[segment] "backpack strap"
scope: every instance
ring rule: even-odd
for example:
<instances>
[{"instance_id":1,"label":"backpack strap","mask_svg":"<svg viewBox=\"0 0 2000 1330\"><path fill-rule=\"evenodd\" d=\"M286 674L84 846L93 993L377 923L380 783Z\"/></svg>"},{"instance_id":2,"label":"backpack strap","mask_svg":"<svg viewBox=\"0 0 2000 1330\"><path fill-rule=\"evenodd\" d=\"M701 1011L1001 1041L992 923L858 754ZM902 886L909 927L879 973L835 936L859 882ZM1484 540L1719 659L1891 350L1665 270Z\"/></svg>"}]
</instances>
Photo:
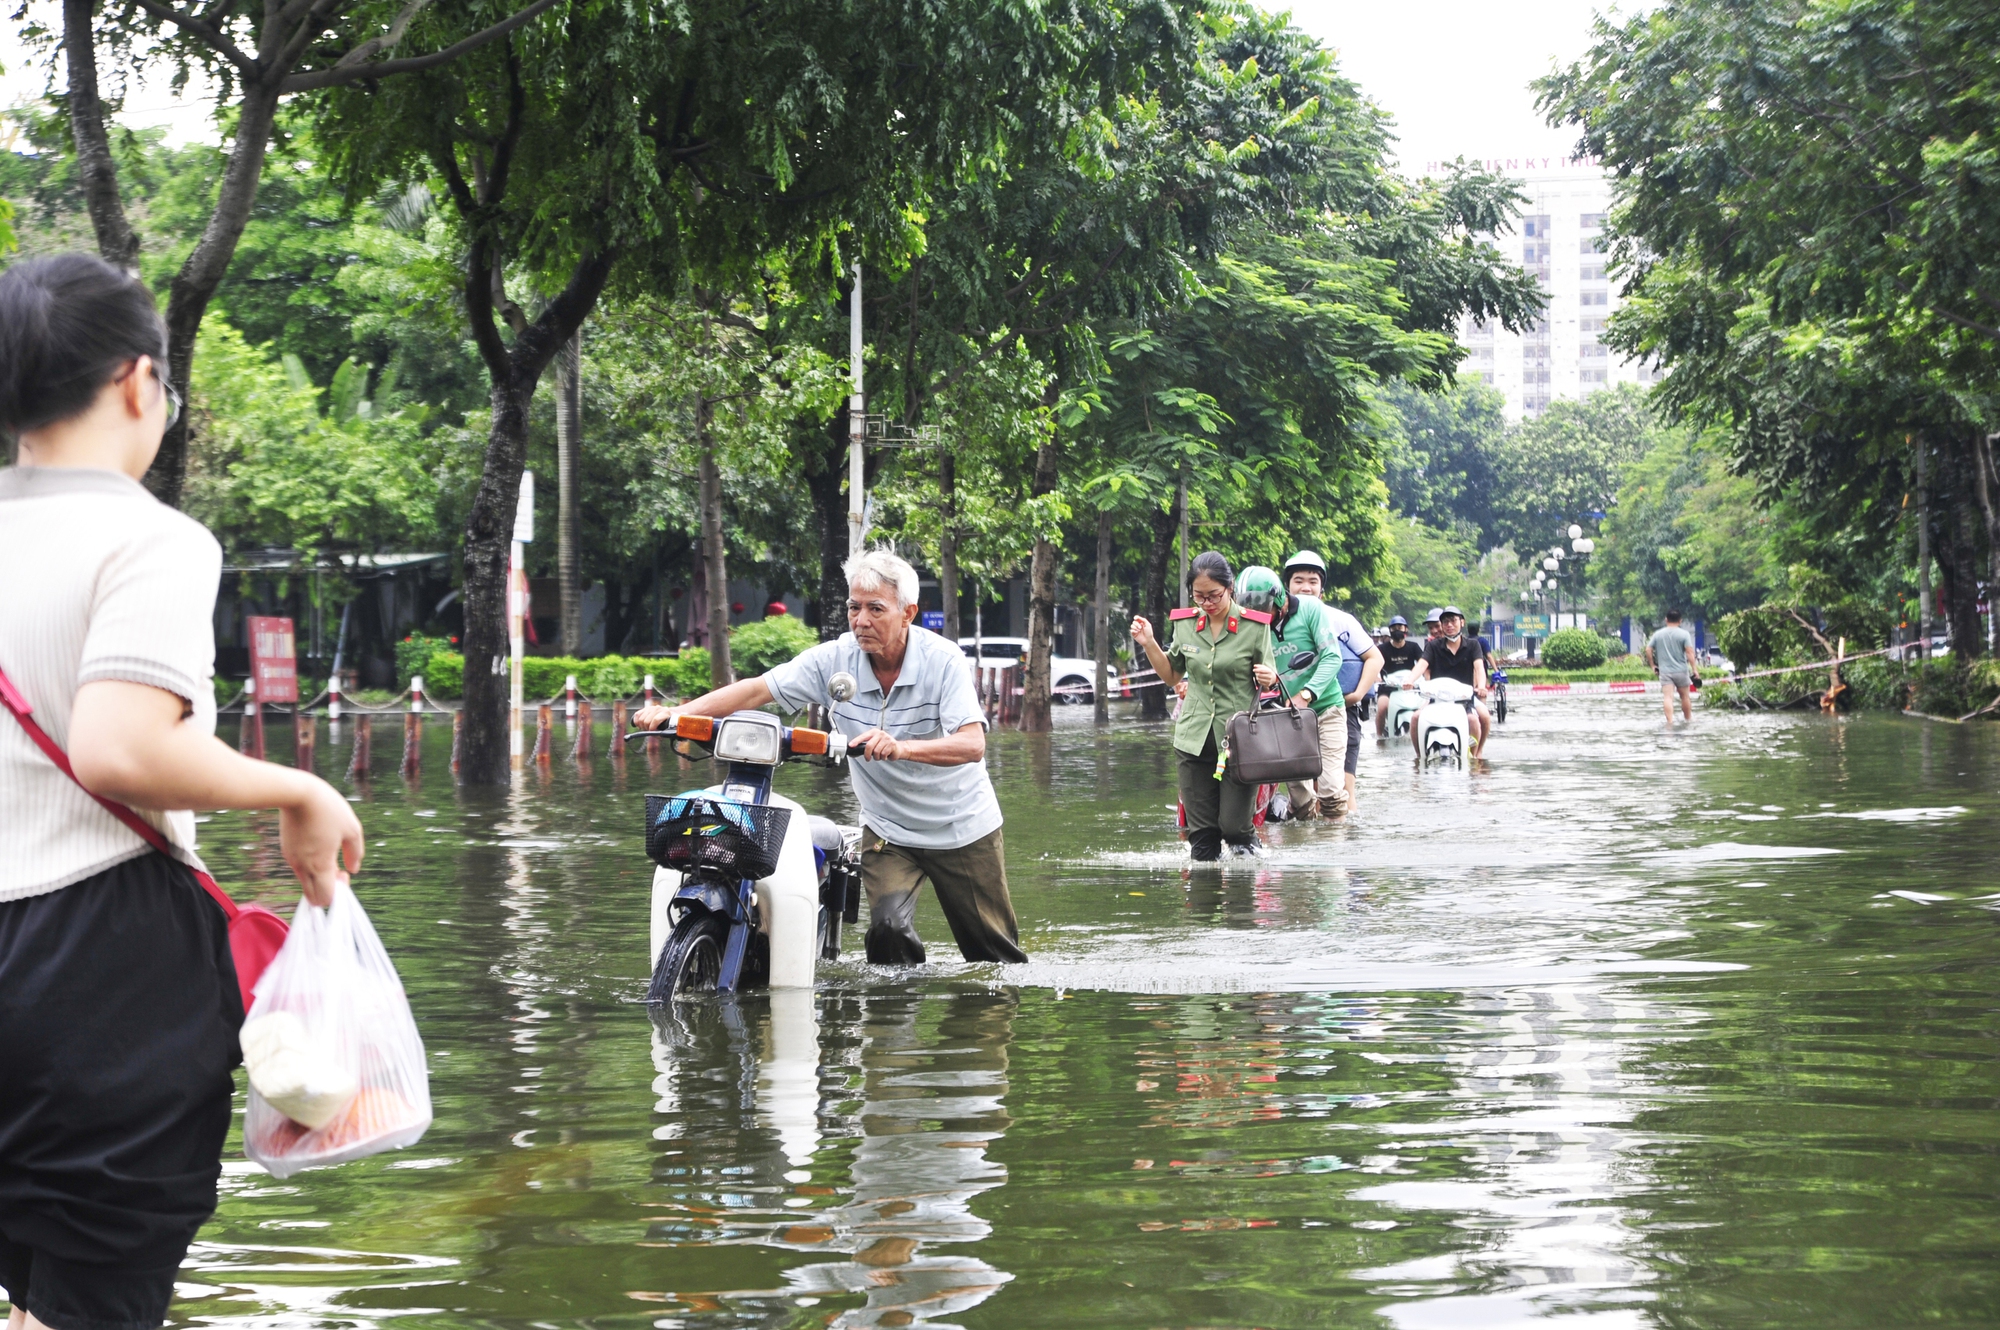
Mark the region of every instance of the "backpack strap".
<instances>
[{"instance_id":1,"label":"backpack strap","mask_svg":"<svg viewBox=\"0 0 2000 1330\"><path fill-rule=\"evenodd\" d=\"M60 771L107 811L155 850L179 861L165 835L126 805L92 792L78 779L66 754L33 718L31 706L4 672L0 669L0 705L13 714L33 741ZM203 888L216 902L231 921L237 917L240 908L205 871L188 866Z\"/></svg>"}]
</instances>

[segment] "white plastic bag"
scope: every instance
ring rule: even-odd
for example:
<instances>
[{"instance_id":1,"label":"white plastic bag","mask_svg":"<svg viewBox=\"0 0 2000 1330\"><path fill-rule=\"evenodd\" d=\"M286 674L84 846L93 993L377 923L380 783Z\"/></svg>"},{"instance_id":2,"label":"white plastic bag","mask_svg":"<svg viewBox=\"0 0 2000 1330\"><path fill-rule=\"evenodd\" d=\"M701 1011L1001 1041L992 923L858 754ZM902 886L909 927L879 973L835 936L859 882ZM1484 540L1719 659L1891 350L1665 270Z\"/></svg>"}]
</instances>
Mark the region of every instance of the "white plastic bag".
<instances>
[{"instance_id":1,"label":"white plastic bag","mask_svg":"<svg viewBox=\"0 0 2000 1330\"><path fill-rule=\"evenodd\" d=\"M414 1144L433 1120L425 1055L404 990L390 960L351 889L343 884L325 911L301 900L284 946L257 982L253 1007L241 1035L251 1086L244 1130L246 1154L278 1178L305 1168L327 1166Z\"/></svg>"}]
</instances>

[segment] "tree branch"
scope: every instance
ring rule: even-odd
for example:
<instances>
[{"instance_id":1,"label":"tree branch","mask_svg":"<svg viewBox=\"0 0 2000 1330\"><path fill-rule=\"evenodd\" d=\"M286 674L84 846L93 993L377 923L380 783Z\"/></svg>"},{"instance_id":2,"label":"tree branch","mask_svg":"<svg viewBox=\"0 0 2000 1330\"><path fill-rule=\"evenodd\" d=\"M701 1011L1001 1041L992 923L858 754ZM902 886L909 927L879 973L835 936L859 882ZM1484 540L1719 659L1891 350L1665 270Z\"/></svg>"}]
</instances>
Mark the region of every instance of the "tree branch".
<instances>
[{"instance_id":1,"label":"tree branch","mask_svg":"<svg viewBox=\"0 0 2000 1330\"><path fill-rule=\"evenodd\" d=\"M563 0L535 0L510 17L437 52L394 60L348 64L344 60L333 67L296 74L285 80L283 88L286 93L296 93L419 71L447 63L504 37L558 4ZM154 0L139 0L143 5Z\"/></svg>"},{"instance_id":2,"label":"tree branch","mask_svg":"<svg viewBox=\"0 0 2000 1330\"><path fill-rule=\"evenodd\" d=\"M136 4L148 14L179 27L196 37L205 45L235 66L248 78L254 78L259 72L256 61L234 45L213 26L196 16L186 15L158 0L135 0Z\"/></svg>"}]
</instances>

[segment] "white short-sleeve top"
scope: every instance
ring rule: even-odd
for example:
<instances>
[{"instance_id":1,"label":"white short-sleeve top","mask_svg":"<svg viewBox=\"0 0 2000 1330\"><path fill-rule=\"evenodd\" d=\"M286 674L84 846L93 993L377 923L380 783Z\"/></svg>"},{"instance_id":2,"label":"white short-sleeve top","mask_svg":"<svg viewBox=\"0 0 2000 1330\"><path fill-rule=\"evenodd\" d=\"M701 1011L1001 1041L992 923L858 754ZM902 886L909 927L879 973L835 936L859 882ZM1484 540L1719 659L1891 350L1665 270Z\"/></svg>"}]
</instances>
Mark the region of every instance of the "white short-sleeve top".
<instances>
[{"instance_id":1,"label":"white short-sleeve top","mask_svg":"<svg viewBox=\"0 0 2000 1330\"><path fill-rule=\"evenodd\" d=\"M101 679L148 684L176 694L191 706L186 723L212 735L215 723L213 614L221 570L221 546L201 524L156 500L140 483L112 471L18 466L0 470L0 666L26 698L42 728L67 751L73 698L81 685ZM148 846L55 767L10 714L0 710L0 902L48 893L147 852ZM197 867L193 813L140 810Z\"/></svg>"},{"instance_id":2,"label":"white short-sleeve top","mask_svg":"<svg viewBox=\"0 0 2000 1330\"><path fill-rule=\"evenodd\" d=\"M935 739L986 720L974 690L969 665L959 648L927 629L911 626L904 661L893 689L886 694L852 633L812 648L762 676L779 705L790 712L829 702L826 685L836 672L851 673L859 685L853 699L831 707L836 730L850 739L878 727L896 739ZM891 843L912 848L953 849L972 843L999 828L1004 820L983 761L942 767L901 760L877 762L857 758L847 764L865 825Z\"/></svg>"}]
</instances>

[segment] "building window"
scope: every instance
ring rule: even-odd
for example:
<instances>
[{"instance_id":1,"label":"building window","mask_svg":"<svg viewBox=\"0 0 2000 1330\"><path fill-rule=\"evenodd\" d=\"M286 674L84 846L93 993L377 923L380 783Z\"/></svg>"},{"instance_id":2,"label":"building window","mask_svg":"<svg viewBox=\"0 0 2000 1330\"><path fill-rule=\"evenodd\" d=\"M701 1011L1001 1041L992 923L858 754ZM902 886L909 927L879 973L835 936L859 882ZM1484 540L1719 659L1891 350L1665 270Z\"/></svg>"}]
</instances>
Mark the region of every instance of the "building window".
<instances>
[{"instance_id":1,"label":"building window","mask_svg":"<svg viewBox=\"0 0 2000 1330\"><path fill-rule=\"evenodd\" d=\"M1578 355L1580 360L1600 360L1607 358L1607 349L1603 346L1594 342L1587 342L1579 347Z\"/></svg>"},{"instance_id":2,"label":"building window","mask_svg":"<svg viewBox=\"0 0 2000 1330\"><path fill-rule=\"evenodd\" d=\"M1522 236L1527 237L1547 237L1550 233L1550 219L1548 215L1534 215L1522 217Z\"/></svg>"},{"instance_id":3,"label":"building window","mask_svg":"<svg viewBox=\"0 0 2000 1330\"><path fill-rule=\"evenodd\" d=\"M1599 282L1607 280L1606 266L1601 260L1594 262L1585 262L1579 265L1579 280L1587 282Z\"/></svg>"},{"instance_id":4,"label":"building window","mask_svg":"<svg viewBox=\"0 0 2000 1330\"><path fill-rule=\"evenodd\" d=\"M1608 306L1608 291L1602 290L1595 291L1584 291L1579 293L1579 305L1589 307L1601 307Z\"/></svg>"},{"instance_id":5,"label":"building window","mask_svg":"<svg viewBox=\"0 0 2000 1330\"><path fill-rule=\"evenodd\" d=\"M1603 332L1608 321L1602 317L1585 317L1579 319L1579 331L1587 334Z\"/></svg>"},{"instance_id":6,"label":"building window","mask_svg":"<svg viewBox=\"0 0 2000 1330\"><path fill-rule=\"evenodd\" d=\"M1603 212L1581 214L1579 218L1579 227L1584 230L1593 230L1602 228L1608 222L1608 214Z\"/></svg>"},{"instance_id":7,"label":"building window","mask_svg":"<svg viewBox=\"0 0 2000 1330\"><path fill-rule=\"evenodd\" d=\"M1600 385L1608 383L1608 368L1603 366L1581 368L1579 372L1579 381L1583 384L1596 384Z\"/></svg>"},{"instance_id":8,"label":"building window","mask_svg":"<svg viewBox=\"0 0 2000 1330\"><path fill-rule=\"evenodd\" d=\"M1586 235L1579 242L1579 252L1586 255L1599 254L1607 252L1607 247L1601 237Z\"/></svg>"},{"instance_id":9,"label":"building window","mask_svg":"<svg viewBox=\"0 0 2000 1330\"><path fill-rule=\"evenodd\" d=\"M1549 407L1551 399L1545 392L1524 397L1523 402L1524 414L1530 417L1537 416Z\"/></svg>"}]
</instances>

